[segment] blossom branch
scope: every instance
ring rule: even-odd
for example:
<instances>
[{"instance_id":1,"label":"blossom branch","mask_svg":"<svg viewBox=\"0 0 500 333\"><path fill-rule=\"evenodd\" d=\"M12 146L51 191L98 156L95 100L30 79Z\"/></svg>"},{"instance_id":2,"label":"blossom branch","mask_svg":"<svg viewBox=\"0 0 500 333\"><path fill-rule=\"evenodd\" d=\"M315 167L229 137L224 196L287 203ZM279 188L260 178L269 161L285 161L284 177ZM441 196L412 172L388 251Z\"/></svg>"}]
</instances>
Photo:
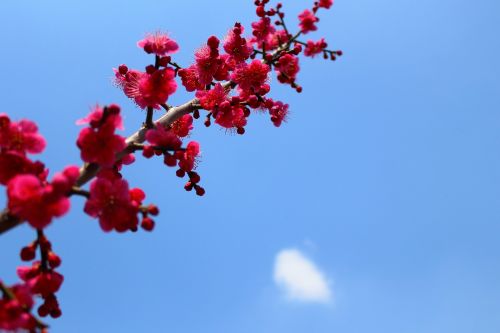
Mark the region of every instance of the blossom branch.
<instances>
[{"instance_id":1,"label":"blossom branch","mask_svg":"<svg viewBox=\"0 0 500 333\"><path fill-rule=\"evenodd\" d=\"M136 44L148 54L154 55L154 61L141 70L130 69L124 64L114 68L116 85L147 114L139 130L126 138L114 131L123 128L120 105L112 104L104 107L96 106L87 117L78 120L77 125L87 125L79 133L76 143L84 164L81 168L69 166L48 180L48 170L42 162L32 160L27 154L39 154L45 149L45 140L38 132L36 124L27 120L13 121L5 114L0 114L0 184L7 187L7 209L0 213L0 235L26 221L36 230L37 238L20 250L21 260L32 262L30 266L19 266L17 272L23 283L10 286L0 283L0 330L25 329L46 333L46 326L31 314L35 296L44 300L38 308L38 316L57 318L62 314L56 295L63 281L63 276L55 269L61 265L61 259L52 249L51 243L44 234L44 230L53 220L66 214L70 207L69 197L77 195L85 198L84 213L97 220L103 231L134 232L140 228L151 232L156 224L152 217L159 215L159 208L153 204L143 205L146 194L139 188L132 188L120 172L122 167L135 161L134 153L139 152L147 159L162 155L165 166L178 168L175 173L178 178L188 177L183 189L202 197L206 191L200 184L201 177L196 170L201 146L196 140L182 145L192 129L194 120L200 118L200 110L206 110L204 126L210 126L212 120L226 130L243 134L252 110L268 112L274 126L279 127L287 118L289 105L270 97L269 75L274 71L279 82L288 85L299 93L303 90L296 81L299 70L299 54L311 57L322 53L324 58L341 56L343 52L328 50L324 39L299 41L299 37L317 29L316 24L320 19L315 15L320 8L330 8L334 0L316 0L312 10L305 9L299 16L299 31L294 35L285 22L282 4L266 9L270 0L254 0L258 21L252 23L252 37L243 37L244 27L237 21L222 42L215 36L210 36L205 44L194 53L195 61L185 69L173 61L171 55L179 50L178 44L165 33L149 34ZM176 77L180 79L185 89L196 94L190 101L175 107L167 104L168 99L177 89ZM154 111L162 108L167 112L154 121ZM87 191L81 187L94 178ZM40 260L35 260L38 248Z\"/></svg>"},{"instance_id":2,"label":"blossom branch","mask_svg":"<svg viewBox=\"0 0 500 333\"><path fill-rule=\"evenodd\" d=\"M179 106L169 108L167 113L154 122L151 119L152 127L159 125L168 126L184 115L194 112L200 109L199 99L195 98ZM141 144L145 142L145 133L151 128L147 125L149 117L149 113L145 125L126 139L127 147L121 151L116 156L116 161L119 161L127 155L134 152L137 144ZM95 163L87 163L80 168L80 174L75 184L77 187L81 187L94 178L100 170L100 166ZM0 235L23 223L24 221L9 213L8 209L0 214ZM273 52L272 56L273 58L285 50L289 48L291 44L300 34L300 32L284 45ZM229 81L222 84L222 87L227 91L234 89L237 85L233 82Z\"/></svg>"}]
</instances>

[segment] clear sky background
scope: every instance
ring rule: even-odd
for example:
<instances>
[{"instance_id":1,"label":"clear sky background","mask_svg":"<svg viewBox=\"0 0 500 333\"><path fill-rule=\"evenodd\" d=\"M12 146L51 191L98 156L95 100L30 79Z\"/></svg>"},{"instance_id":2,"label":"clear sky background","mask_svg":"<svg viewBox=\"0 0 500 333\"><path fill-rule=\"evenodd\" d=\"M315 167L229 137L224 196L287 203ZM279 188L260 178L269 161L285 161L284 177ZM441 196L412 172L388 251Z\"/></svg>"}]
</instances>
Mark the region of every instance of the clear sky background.
<instances>
[{"instance_id":1,"label":"clear sky background","mask_svg":"<svg viewBox=\"0 0 500 333\"><path fill-rule=\"evenodd\" d=\"M337 0L332 10L321 13L320 32L310 37L325 37L332 48L344 50L345 56L335 63L317 59L304 59L299 79L305 90L300 96L287 87L276 86L271 96L289 102L292 113L288 123L277 130L265 116L253 116L244 136L231 136L214 126L206 129L200 122L192 138L200 140L204 156L198 169L208 193L203 199L183 190L181 180L159 160L139 161L124 172L132 185L146 189L148 202L156 202L162 210L154 233L104 234L96 222L82 213L83 200L75 197L71 214L53 223L46 232L64 261L61 270L66 279L59 295L63 317L50 323L54 332L249 332L385 333L500 332L500 64L500 2L493 0L396 0ZM112 68L122 63L141 69L151 59L134 45L147 31L168 30L182 47L175 60L184 65L191 63L193 51L212 33L221 37L238 20L247 27L255 19L253 1L151 1L54 1L3 0L0 5L1 52L0 57L0 110L16 118L35 119L49 144L42 158L53 172L69 164L80 164L75 142L79 128L73 124L95 104L119 103L124 107L126 135L137 128L144 115L111 84ZM0 237L0 277L8 283L14 283L19 249L34 238L34 232L26 225ZM274 278L277 258L293 261L284 274L299 268L298 284L315 277L321 297L293 297ZM283 1L293 27L299 11L313 2ZM177 105L191 97L181 89L169 102Z\"/></svg>"}]
</instances>

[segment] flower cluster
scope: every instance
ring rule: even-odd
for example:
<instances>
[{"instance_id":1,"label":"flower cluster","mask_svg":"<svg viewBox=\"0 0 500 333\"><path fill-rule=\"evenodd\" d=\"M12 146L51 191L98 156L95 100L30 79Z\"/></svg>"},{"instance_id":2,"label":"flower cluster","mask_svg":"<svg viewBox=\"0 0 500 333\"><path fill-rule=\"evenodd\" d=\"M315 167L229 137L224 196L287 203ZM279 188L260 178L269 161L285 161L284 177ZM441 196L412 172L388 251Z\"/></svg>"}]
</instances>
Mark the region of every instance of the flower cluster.
<instances>
[{"instance_id":1,"label":"flower cluster","mask_svg":"<svg viewBox=\"0 0 500 333\"><path fill-rule=\"evenodd\" d=\"M130 189L127 181L123 179L120 173L111 169L105 169L100 172L90 186L89 196L84 208L85 213L94 218L98 218L101 227L103 231L108 232L114 230L118 232L133 231L137 231L139 223L138 213L141 213L143 218L141 223L141 227L148 231L153 229L154 224L147 214L158 215L158 210L155 206L151 205L145 208L141 205L145 197L144 192L138 188L134 188Z\"/></svg>"},{"instance_id":2,"label":"flower cluster","mask_svg":"<svg viewBox=\"0 0 500 333\"><path fill-rule=\"evenodd\" d=\"M312 31L316 31L318 29L317 28L316 24L319 20L312 11L305 9L299 16L299 17L301 32L305 34Z\"/></svg>"},{"instance_id":3,"label":"flower cluster","mask_svg":"<svg viewBox=\"0 0 500 333\"><path fill-rule=\"evenodd\" d=\"M115 134L115 129L123 129L120 107L116 105L111 105L102 108L97 105L86 118L79 120L77 124L88 124L89 126L81 131L76 144L80 148L82 160L89 163L95 163L102 167L96 178L91 184L89 192L84 192L79 193L87 198L84 208L85 213L94 218L98 219L102 230L106 232L114 230L118 232L137 231L139 225L148 232L154 228L154 221L148 216L158 214L158 209L154 206L145 207L141 205L145 197L144 192L138 188L129 189L129 184L122 176L119 171L123 165L127 165L132 163L136 160L132 154L123 154L127 145L124 138ZM175 128L178 133L186 135L190 128L189 124L183 124L180 119ZM175 139L180 141L175 134L171 134ZM138 214L143 214L140 222Z\"/></svg>"},{"instance_id":4,"label":"flower cluster","mask_svg":"<svg viewBox=\"0 0 500 333\"><path fill-rule=\"evenodd\" d=\"M221 81L228 79L228 64L229 57L227 56L223 57L219 55L219 50L218 50L220 42L218 38L212 35L207 41L207 44L203 46L195 52L195 63L187 68L179 70L179 75L186 90L191 91L202 89L207 85L211 84L213 80Z\"/></svg>"},{"instance_id":5,"label":"flower cluster","mask_svg":"<svg viewBox=\"0 0 500 333\"><path fill-rule=\"evenodd\" d=\"M161 94L161 82L155 85L142 83L147 81L143 75L158 75L162 71L170 70L173 74L172 79L178 75L184 88L189 92L195 92L198 105L193 111L193 116L185 115L170 124L159 123L155 124L150 117L145 120L147 145L136 145L134 149L143 151L143 156L149 158L155 155L163 155L164 162L167 166L178 167L176 174L181 178L187 174L190 178L184 188L189 191L194 188L200 196L206 192L198 185L199 177L194 171L199 153L199 144L193 141L182 149L182 138L188 135L193 126L193 118L199 118L199 108L207 111L204 123L208 128L212 121L229 131L243 135L252 109L268 112L273 124L278 127L287 119L289 106L281 101L276 101L267 96L271 89L269 84L270 74L274 71L280 83L287 84L299 92L303 89L296 82L300 69L299 55L312 56L320 53L329 54L333 57L341 55L340 51L328 51L325 40L301 42L299 36L316 30L319 19L316 15L320 8L328 9L333 4L333 0L322 0L314 3L313 8L304 10L299 16L299 33L291 35L285 23L281 3L273 8L266 8L270 0L255 0L257 20L251 24L251 37L244 37L244 27L238 22L229 30L222 42L215 36L210 36L205 43L194 53L194 63L183 69L173 61L170 55L178 50L178 44L166 34L154 33L137 43L147 53L155 55L155 64L146 66L146 73L130 70L124 64L115 70L117 82L127 96L133 99L140 107L171 109L165 103L169 93ZM233 89L237 94L230 94ZM255 59L260 55L263 59Z\"/></svg>"},{"instance_id":6,"label":"flower cluster","mask_svg":"<svg viewBox=\"0 0 500 333\"><path fill-rule=\"evenodd\" d=\"M197 194L201 196L206 192L198 183L200 179L199 175L193 171L196 166L197 160L200 154L200 147L198 142L194 141L189 142L185 148L181 148L182 144L182 138L188 136L189 132L192 128L193 119L191 115L185 115L170 125L166 126L159 124L146 132L146 139L149 144L137 147L142 150L144 157L149 158L155 155L164 155L164 164L171 167L179 166L176 175L182 178L187 174L190 179L188 183L192 185L186 185L185 189L189 191L194 188Z\"/></svg>"},{"instance_id":7,"label":"flower cluster","mask_svg":"<svg viewBox=\"0 0 500 333\"><path fill-rule=\"evenodd\" d=\"M133 100L140 108L147 108L160 109L161 106L164 106L170 96L176 91L177 85L174 79L175 75L175 71L171 67L157 68L161 66L148 66L145 72L134 70L129 70L127 66L122 65L115 69L115 83L122 88L126 96ZM159 64L165 62L159 61Z\"/></svg>"},{"instance_id":8,"label":"flower cluster","mask_svg":"<svg viewBox=\"0 0 500 333\"><path fill-rule=\"evenodd\" d=\"M239 23L236 23L233 29L230 30L224 40L223 47L228 56L227 62L231 64L230 67L233 67L237 64L247 60L253 52L253 48L246 38L242 37L244 30L243 26Z\"/></svg>"},{"instance_id":9,"label":"flower cluster","mask_svg":"<svg viewBox=\"0 0 500 333\"><path fill-rule=\"evenodd\" d=\"M281 3L273 8L267 8L269 0L255 0L256 15L260 18L251 24L252 34L249 39L243 36L244 28L240 23L236 23L223 40L223 48L219 51L219 40L213 36L195 53L195 64L178 71L183 85L187 91L194 91L202 109L208 111L205 121L205 126L210 126L211 120L228 130L233 130L240 134L244 133L247 120L251 113L250 109L267 110L275 126L280 126L288 114L288 105L266 97L270 90L269 75L274 68L279 83L288 84L298 92L302 92L302 87L295 82L300 71L299 54L312 57L321 53L333 60L342 54L341 51L331 51L326 49L327 45L323 38L316 42L310 40L303 42L298 39L299 36L317 30L317 13L320 8L328 9L333 4L333 0L322 0L314 3L313 8L304 10L299 16L299 33L291 35L285 23ZM236 88L237 96L230 94L231 89ZM194 114L196 119L198 114L197 109ZM260 55L262 60L255 59Z\"/></svg>"},{"instance_id":10,"label":"flower cluster","mask_svg":"<svg viewBox=\"0 0 500 333\"><path fill-rule=\"evenodd\" d=\"M307 56L313 57L318 54L322 53L325 48L327 47L327 43L325 42L324 38L320 39L320 40L315 42L311 40L308 40L304 51L304 55Z\"/></svg>"},{"instance_id":11,"label":"flower cluster","mask_svg":"<svg viewBox=\"0 0 500 333\"><path fill-rule=\"evenodd\" d=\"M67 196L79 176L79 169L74 166L67 167L62 173L56 174L50 183L46 179L48 173L42 162L33 162L26 154L31 153L41 153L45 146L45 141L39 133L36 124L25 119L14 123L7 115L0 115L0 163L0 183L7 186L7 206L10 213L26 221L35 228L43 229L51 222L53 218L63 216L69 209L69 201Z\"/></svg>"},{"instance_id":12,"label":"flower cluster","mask_svg":"<svg viewBox=\"0 0 500 333\"><path fill-rule=\"evenodd\" d=\"M38 132L36 124L28 120L12 121L6 114L0 114L0 184L6 186L8 213L0 216L26 221L37 231L37 239L21 249L20 256L23 261L31 261L31 266L18 267L17 273L22 282L9 287L0 282L0 330L45 330L45 326L30 313L35 304L34 297L40 297L43 301L38 308L38 316L57 318L62 314L56 296L63 282L63 276L55 270L61 265L61 258L52 251L52 245L44 235L44 230L54 218L64 215L70 208L69 196L78 195L85 197L84 213L98 220L102 231L134 232L141 228L149 232L156 226L153 217L160 213L155 205L144 205L145 193L139 188L131 188L121 173L123 166L135 162L134 152L141 150L144 157L162 156L165 165L176 168L176 175L181 178L188 177L184 188L201 196L205 194L197 168L201 152L199 143L195 141L183 142L193 129L202 109L206 111L204 124L208 127L213 122L228 131L244 134L252 110L268 114L273 125L278 127L288 120L289 105L270 97L272 74L279 83L288 85L300 93L302 88L297 82L300 69L299 56L312 57L322 54L325 59L335 60L342 52L328 49L325 39L301 41L300 37L318 30L318 10L332 7L334 0L316 0L311 9L306 9L299 14L298 32L292 34L286 24L282 4L271 7L268 0L254 0L257 21L252 22L249 36L244 36L245 28L237 21L222 40L212 35L194 54L194 61L184 69L171 59L180 46L168 34L160 32L148 34L136 44L143 51L154 56L154 63L147 65L143 71L130 69L124 64L114 69L116 85L139 107L148 113L141 129L127 140L115 132L123 129L120 107L113 104L106 107L95 106L88 115L76 123L85 126L79 133L76 143L85 164L82 170L74 166L69 166L48 181L48 171L42 162L30 160L29 154L39 154L45 149L45 140ZM177 76L184 88L196 95L192 101L176 108L167 105L169 97L177 91ZM163 109L168 113L155 123L152 111ZM78 187L94 177L88 191ZM35 260L38 249L40 254L39 260Z\"/></svg>"},{"instance_id":13,"label":"flower cluster","mask_svg":"<svg viewBox=\"0 0 500 333\"><path fill-rule=\"evenodd\" d=\"M54 217L59 217L63 215L69 210L70 202L67 197L76 181L79 175L79 169L75 166L71 166L64 169L62 173L56 174L51 182L44 181L37 177L31 174L22 174L15 177L8 183L7 187L8 207L11 213L27 221L33 227L39 229L43 229L51 222Z\"/></svg>"},{"instance_id":14,"label":"flower cluster","mask_svg":"<svg viewBox=\"0 0 500 333\"><path fill-rule=\"evenodd\" d=\"M20 256L23 261L31 261L35 259L36 255L36 250L39 249L41 257L40 261L33 261L32 266L24 266L18 267L17 272L19 277L29 289L30 295L38 295L43 299L43 303L38 308L38 313L42 318L49 315L53 318L61 317L61 310L55 294L60 288L64 279L64 276L54 270L61 265L61 260L59 256L52 251L52 244L45 236L43 232L39 229L37 239L30 244L21 249Z\"/></svg>"},{"instance_id":15,"label":"flower cluster","mask_svg":"<svg viewBox=\"0 0 500 333\"><path fill-rule=\"evenodd\" d=\"M268 110L270 115L271 115L271 120L276 127L277 127L281 126L282 122L286 121L287 120L288 112L289 105L284 103L280 101L275 101L271 99L267 99L264 106Z\"/></svg>"},{"instance_id":16,"label":"flower cluster","mask_svg":"<svg viewBox=\"0 0 500 333\"><path fill-rule=\"evenodd\" d=\"M0 280L0 286L3 292L3 296L0 300L0 331L15 331L20 329L33 331L37 326L37 322L33 315L30 312L34 304L32 292L27 284L17 284L10 287L4 286Z\"/></svg>"},{"instance_id":17,"label":"flower cluster","mask_svg":"<svg viewBox=\"0 0 500 333\"><path fill-rule=\"evenodd\" d=\"M46 178L46 173L45 166L40 161L32 161L27 155L28 153L33 154L37 154L42 153L46 145L45 139L38 133L38 128L34 122L27 120L22 120L18 122L14 122L6 114L0 114L0 184L5 185L16 176L22 174L30 174L42 179Z\"/></svg>"},{"instance_id":18,"label":"flower cluster","mask_svg":"<svg viewBox=\"0 0 500 333\"><path fill-rule=\"evenodd\" d=\"M64 277L54 270L60 265L61 260L51 249L51 244L45 237L42 230L51 223L52 219L64 215L70 208L69 196L79 176L79 168L75 166L68 166L62 172L55 174L51 181L47 180L48 171L42 162L31 160L27 155L41 153L45 147L45 140L38 132L37 126L29 120L13 121L7 116L2 114L0 118L0 183L6 186L7 192L7 206L9 213L19 219L27 221L32 227L37 229L38 236L36 240L22 249L20 255L22 260L31 261L35 259L37 247L40 251L42 260L33 262L31 267L18 267L18 275L24 283L8 287L0 283L3 295L0 301L0 330L15 330L20 329L31 330L44 327L30 312L34 304L33 296L40 296L44 302L38 307L38 315L43 316L49 315L55 318L62 315L55 295L61 284Z\"/></svg>"},{"instance_id":19,"label":"flower cluster","mask_svg":"<svg viewBox=\"0 0 500 333\"><path fill-rule=\"evenodd\" d=\"M310 57L314 58L315 55L323 53L323 57L326 59L330 58L332 60L336 60L336 57L342 55L342 51L340 50L327 50L327 44L324 39L325 38L321 38L321 39L317 41L310 40L309 39L305 45L304 55Z\"/></svg>"},{"instance_id":20,"label":"flower cluster","mask_svg":"<svg viewBox=\"0 0 500 333\"><path fill-rule=\"evenodd\" d=\"M153 34L149 34L142 40L137 43L137 47L143 48L146 53L152 53L160 57L175 53L179 50L178 44L166 34L160 33L162 32L158 32Z\"/></svg>"},{"instance_id":21,"label":"flower cluster","mask_svg":"<svg viewBox=\"0 0 500 333\"><path fill-rule=\"evenodd\" d=\"M89 163L96 163L104 167L112 167L115 163L116 154L124 149L126 146L125 138L115 134L116 129L123 129L122 120L119 106L115 105L111 105L108 107L103 108L96 106L87 117L78 121L77 124L86 124L90 125L80 131L77 141L77 145L80 150L82 161Z\"/></svg>"}]
</instances>

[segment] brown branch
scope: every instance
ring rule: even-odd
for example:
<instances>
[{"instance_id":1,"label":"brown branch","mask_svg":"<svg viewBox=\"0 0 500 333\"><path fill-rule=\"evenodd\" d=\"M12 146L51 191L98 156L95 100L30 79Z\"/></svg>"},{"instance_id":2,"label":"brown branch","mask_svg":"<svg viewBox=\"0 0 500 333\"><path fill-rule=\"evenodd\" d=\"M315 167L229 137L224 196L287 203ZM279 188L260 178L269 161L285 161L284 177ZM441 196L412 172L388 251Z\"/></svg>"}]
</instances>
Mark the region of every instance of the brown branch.
<instances>
[{"instance_id":1,"label":"brown branch","mask_svg":"<svg viewBox=\"0 0 500 333\"><path fill-rule=\"evenodd\" d=\"M23 222L23 221L16 217L10 214L8 210L6 208L0 215L0 234L1 234L15 227Z\"/></svg>"}]
</instances>

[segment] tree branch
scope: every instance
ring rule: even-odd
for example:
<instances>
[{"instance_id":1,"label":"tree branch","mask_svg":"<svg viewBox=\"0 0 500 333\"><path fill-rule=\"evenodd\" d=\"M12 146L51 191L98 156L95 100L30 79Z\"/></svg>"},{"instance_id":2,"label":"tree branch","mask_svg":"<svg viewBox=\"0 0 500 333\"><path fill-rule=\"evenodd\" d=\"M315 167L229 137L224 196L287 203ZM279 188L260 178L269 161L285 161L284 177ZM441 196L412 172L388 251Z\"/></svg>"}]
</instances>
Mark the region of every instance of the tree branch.
<instances>
[{"instance_id":1,"label":"tree branch","mask_svg":"<svg viewBox=\"0 0 500 333\"><path fill-rule=\"evenodd\" d=\"M0 234L1 234L15 227L23 222L23 221L16 217L10 214L6 208L0 215Z\"/></svg>"}]
</instances>

